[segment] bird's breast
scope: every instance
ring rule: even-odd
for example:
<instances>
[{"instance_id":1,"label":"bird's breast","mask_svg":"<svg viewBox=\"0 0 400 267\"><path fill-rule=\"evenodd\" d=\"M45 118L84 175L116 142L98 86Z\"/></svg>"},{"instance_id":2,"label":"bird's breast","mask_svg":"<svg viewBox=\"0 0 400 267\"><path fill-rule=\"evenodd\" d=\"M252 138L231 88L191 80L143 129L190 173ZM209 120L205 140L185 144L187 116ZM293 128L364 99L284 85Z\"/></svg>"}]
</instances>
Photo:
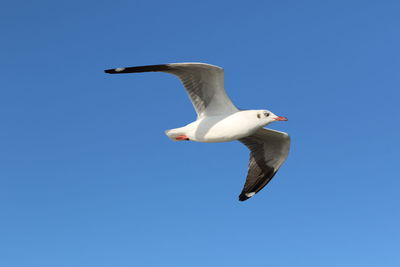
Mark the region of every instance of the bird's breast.
<instances>
[{"instance_id":1,"label":"bird's breast","mask_svg":"<svg viewBox=\"0 0 400 267\"><path fill-rule=\"evenodd\" d=\"M207 117L199 120L193 123L192 131L189 135L190 140L201 142L227 142L239 139L250 135L260 128L259 125L254 123L254 121L248 120L240 116L231 115L227 117Z\"/></svg>"}]
</instances>

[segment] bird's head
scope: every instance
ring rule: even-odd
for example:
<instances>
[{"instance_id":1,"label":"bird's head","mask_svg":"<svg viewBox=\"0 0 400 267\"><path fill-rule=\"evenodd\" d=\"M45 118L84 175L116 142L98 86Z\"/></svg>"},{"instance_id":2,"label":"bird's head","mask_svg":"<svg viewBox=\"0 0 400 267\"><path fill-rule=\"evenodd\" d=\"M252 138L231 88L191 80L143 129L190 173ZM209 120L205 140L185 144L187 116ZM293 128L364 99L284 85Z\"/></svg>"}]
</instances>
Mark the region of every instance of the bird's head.
<instances>
[{"instance_id":1,"label":"bird's head","mask_svg":"<svg viewBox=\"0 0 400 267\"><path fill-rule=\"evenodd\" d=\"M260 125L264 126L272 122L277 121L285 121L289 120L285 117L280 116L276 115L270 111L268 110L256 110L255 112L256 116L259 121Z\"/></svg>"}]
</instances>

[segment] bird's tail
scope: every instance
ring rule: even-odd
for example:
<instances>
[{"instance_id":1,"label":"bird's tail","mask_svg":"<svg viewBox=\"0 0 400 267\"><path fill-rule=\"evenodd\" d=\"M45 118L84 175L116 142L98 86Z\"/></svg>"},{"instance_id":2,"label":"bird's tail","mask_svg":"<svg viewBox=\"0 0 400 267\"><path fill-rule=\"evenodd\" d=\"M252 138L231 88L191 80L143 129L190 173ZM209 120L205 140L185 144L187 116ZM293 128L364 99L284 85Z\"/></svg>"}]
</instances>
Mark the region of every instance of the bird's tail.
<instances>
[{"instance_id":1,"label":"bird's tail","mask_svg":"<svg viewBox=\"0 0 400 267\"><path fill-rule=\"evenodd\" d=\"M184 138L186 137L185 132L181 129L183 128L178 128L174 129L166 130L165 133L170 139L174 141L178 141L189 140L188 138Z\"/></svg>"}]
</instances>

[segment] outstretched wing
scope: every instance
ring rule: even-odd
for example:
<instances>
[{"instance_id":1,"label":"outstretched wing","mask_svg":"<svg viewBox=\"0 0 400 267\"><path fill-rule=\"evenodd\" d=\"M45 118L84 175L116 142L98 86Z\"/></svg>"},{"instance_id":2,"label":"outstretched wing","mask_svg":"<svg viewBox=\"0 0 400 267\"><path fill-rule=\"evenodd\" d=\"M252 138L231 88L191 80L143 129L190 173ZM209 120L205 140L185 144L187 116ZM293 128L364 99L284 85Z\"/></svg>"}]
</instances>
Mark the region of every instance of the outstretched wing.
<instances>
[{"instance_id":1,"label":"outstretched wing","mask_svg":"<svg viewBox=\"0 0 400 267\"><path fill-rule=\"evenodd\" d=\"M263 128L252 135L238 140L248 147L250 151L250 158L249 162L248 173L244 187L239 197L239 201L244 201L253 196L268 184L283 163L286 159L288 155L290 144L290 137L285 133Z\"/></svg>"},{"instance_id":2,"label":"outstretched wing","mask_svg":"<svg viewBox=\"0 0 400 267\"><path fill-rule=\"evenodd\" d=\"M207 116L230 114L238 111L227 95L224 88L224 72L222 68L213 65L201 63L175 63L171 64L153 65L144 66L120 68L105 70L106 73L114 74L121 73L154 72L164 72L176 75L182 82L186 90L197 113L198 117Z\"/></svg>"}]
</instances>

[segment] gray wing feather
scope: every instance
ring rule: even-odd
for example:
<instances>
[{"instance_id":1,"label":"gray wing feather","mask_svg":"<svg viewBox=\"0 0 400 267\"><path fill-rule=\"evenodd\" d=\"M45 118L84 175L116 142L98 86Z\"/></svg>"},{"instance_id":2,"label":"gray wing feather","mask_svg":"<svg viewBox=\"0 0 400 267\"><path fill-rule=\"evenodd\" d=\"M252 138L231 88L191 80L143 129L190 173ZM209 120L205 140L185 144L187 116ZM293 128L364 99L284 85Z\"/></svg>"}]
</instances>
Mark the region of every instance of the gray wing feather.
<instances>
[{"instance_id":1,"label":"gray wing feather","mask_svg":"<svg viewBox=\"0 0 400 267\"><path fill-rule=\"evenodd\" d=\"M107 73L125 73L148 72L164 72L176 75L180 79L184 86L199 117L204 116L209 116L234 113L234 112L238 111L227 95L224 88L224 72L222 68L213 65L201 63L171 63L173 64L153 65L112 69L104 71Z\"/></svg>"},{"instance_id":2,"label":"gray wing feather","mask_svg":"<svg viewBox=\"0 0 400 267\"><path fill-rule=\"evenodd\" d=\"M248 173L245 184L239 198L240 201L244 201L251 197L267 185L287 158L290 145L290 137L285 133L263 128L252 135L238 140L248 147L250 151L250 158L249 162Z\"/></svg>"}]
</instances>

